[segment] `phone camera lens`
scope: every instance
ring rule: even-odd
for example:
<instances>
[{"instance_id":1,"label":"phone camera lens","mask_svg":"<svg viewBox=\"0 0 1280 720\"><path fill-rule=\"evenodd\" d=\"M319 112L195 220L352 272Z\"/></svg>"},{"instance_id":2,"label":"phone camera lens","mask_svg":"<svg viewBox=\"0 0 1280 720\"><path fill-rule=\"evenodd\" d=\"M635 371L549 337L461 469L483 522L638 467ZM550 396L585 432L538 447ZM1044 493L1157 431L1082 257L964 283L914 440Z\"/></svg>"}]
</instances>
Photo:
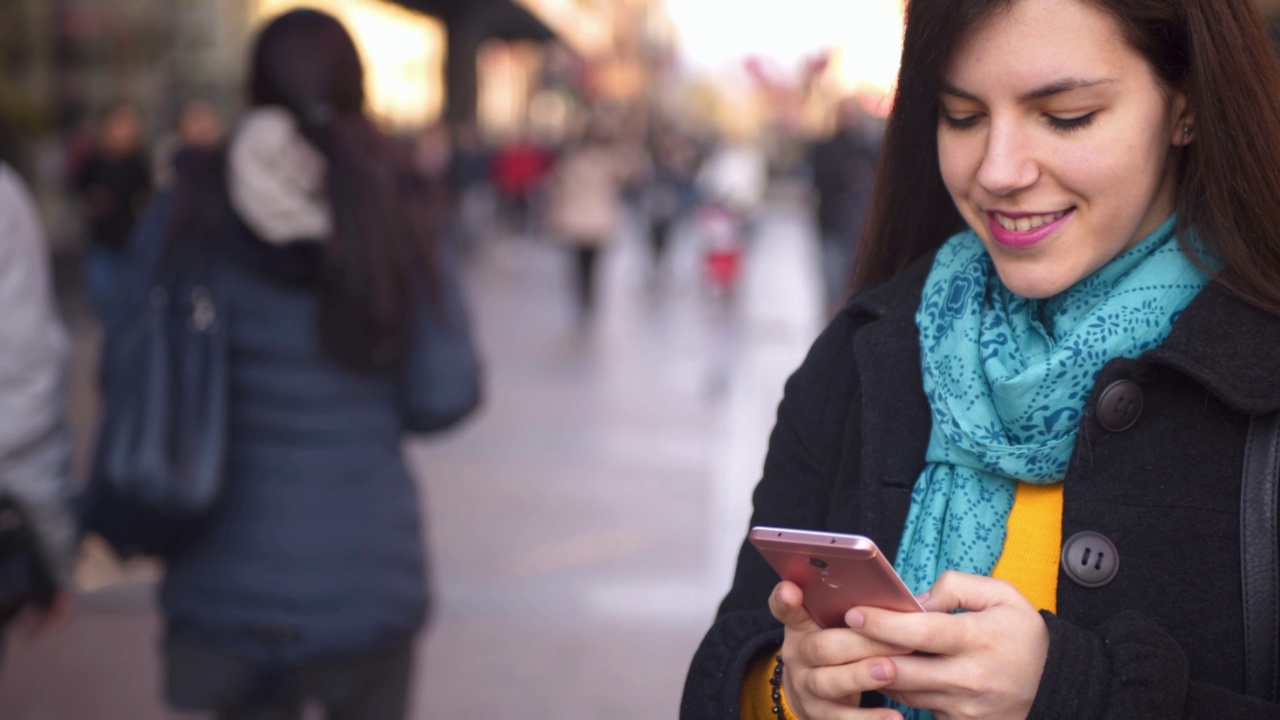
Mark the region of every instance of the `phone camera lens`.
<instances>
[{"instance_id":1,"label":"phone camera lens","mask_svg":"<svg viewBox=\"0 0 1280 720\"><path fill-rule=\"evenodd\" d=\"M829 565L823 560L816 557L812 557L808 560L810 564L819 569L825 570Z\"/></svg>"}]
</instances>

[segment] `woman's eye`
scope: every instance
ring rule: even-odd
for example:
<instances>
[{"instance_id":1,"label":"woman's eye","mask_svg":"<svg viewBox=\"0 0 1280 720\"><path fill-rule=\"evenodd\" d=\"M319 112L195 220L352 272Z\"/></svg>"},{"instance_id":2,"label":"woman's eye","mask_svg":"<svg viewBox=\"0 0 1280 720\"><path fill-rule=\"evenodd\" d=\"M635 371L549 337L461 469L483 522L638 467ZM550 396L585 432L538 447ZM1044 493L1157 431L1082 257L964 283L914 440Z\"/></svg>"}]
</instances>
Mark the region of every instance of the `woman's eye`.
<instances>
[{"instance_id":1,"label":"woman's eye","mask_svg":"<svg viewBox=\"0 0 1280 720\"><path fill-rule=\"evenodd\" d=\"M1068 132L1083 129L1089 126L1094 120L1096 115L1096 111L1075 117L1065 118L1052 115L1046 116L1049 123L1054 129Z\"/></svg>"},{"instance_id":2,"label":"woman's eye","mask_svg":"<svg viewBox=\"0 0 1280 720\"><path fill-rule=\"evenodd\" d=\"M961 116L954 116L949 113L944 112L942 115L944 120L949 127L953 129L966 129L975 126L982 115L976 114Z\"/></svg>"}]
</instances>

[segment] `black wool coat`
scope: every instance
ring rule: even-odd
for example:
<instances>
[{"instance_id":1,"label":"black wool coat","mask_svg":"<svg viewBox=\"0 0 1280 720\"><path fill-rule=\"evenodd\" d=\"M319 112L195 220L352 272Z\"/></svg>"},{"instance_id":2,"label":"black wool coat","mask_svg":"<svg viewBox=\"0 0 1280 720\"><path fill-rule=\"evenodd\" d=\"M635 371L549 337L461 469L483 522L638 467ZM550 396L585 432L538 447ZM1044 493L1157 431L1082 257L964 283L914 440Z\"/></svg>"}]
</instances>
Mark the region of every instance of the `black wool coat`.
<instances>
[{"instance_id":1,"label":"black wool coat","mask_svg":"<svg viewBox=\"0 0 1280 720\"><path fill-rule=\"evenodd\" d=\"M1084 588L1058 569L1057 614L1043 613L1052 639L1031 719L1232 718L1238 720L1280 718L1280 706L1244 695L1244 627L1240 540L1240 496L1245 442L1250 416L1280 411L1280 320L1251 307L1211 283L1182 311L1165 343L1135 359L1115 359L1102 367L1089 398L1064 483L1063 540L1080 531L1100 532L1116 544L1119 572L1108 586ZM769 445L763 477L755 491L752 524L858 533L872 537L891 560L896 555L913 486L923 467L931 420L921 380L918 334L914 317L932 258L927 256L889 283L855 295L814 344L805 362L787 383ZM741 680L750 661L777 648L783 632L765 605L777 577L752 547L743 542L733 585L693 660L682 698L681 719L738 720ZM1097 401L1105 388L1123 379L1138 383L1144 405L1134 425L1111 433L1098 422ZM863 704L880 704L882 697L867 693Z\"/></svg>"}]
</instances>

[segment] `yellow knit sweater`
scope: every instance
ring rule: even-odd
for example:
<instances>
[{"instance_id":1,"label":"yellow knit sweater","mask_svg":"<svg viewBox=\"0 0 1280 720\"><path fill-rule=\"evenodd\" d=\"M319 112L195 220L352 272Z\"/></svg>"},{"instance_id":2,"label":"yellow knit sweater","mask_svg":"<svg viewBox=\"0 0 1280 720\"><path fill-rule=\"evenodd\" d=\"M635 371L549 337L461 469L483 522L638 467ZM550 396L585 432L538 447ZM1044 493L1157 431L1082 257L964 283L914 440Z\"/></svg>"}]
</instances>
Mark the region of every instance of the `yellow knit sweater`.
<instances>
[{"instance_id":1,"label":"yellow knit sweater","mask_svg":"<svg viewBox=\"0 0 1280 720\"><path fill-rule=\"evenodd\" d=\"M1008 520L1005 546L991 576L1011 582L1037 609L1056 611L1056 589L1061 540L1062 484L1042 485L1018 483L1013 508ZM771 683L776 653L769 653L756 660L749 668L740 696L741 720L774 720L779 717L796 720L786 703L785 692L782 697L782 715L774 715Z\"/></svg>"}]
</instances>

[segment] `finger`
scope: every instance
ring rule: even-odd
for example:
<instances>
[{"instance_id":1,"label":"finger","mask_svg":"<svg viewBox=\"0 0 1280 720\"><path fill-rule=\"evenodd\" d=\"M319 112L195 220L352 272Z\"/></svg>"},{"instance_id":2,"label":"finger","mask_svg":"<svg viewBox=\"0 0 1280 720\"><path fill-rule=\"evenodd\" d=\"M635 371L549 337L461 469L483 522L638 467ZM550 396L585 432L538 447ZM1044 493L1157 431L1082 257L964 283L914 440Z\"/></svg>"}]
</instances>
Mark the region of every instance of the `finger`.
<instances>
[{"instance_id":1,"label":"finger","mask_svg":"<svg viewBox=\"0 0 1280 720\"><path fill-rule=\"evenodd\" d=\"M862 708L851 706L846 702L829 701L818 698L813 698L808 701L802 709L804 717L814 720L903 720L902 715L896 711L884 708ZM790 709L794 712L801 709L792 705Z\"/></svg>"},{"instance_id":2,"label":"finger","mask_svg":"<svg viewBox=\"0 0 1280 720\"><path fill-rule=\"evenodd\" d=\"M895 669L894 679L881 688L887 693L907 693L912 695L916 703L920 701L919 694L939 691L940 689L954 685L954 672L956 659L942 656L913 655L894 659Z\"/></svg>"},{"instance_id":3,"label":"finger","mask_svg":"<svg viewBox=\"0 0 1280 720\"><path fill-rule=\"evenodd\" d=\"M788 581L782 581L776 585L769 598L769 608L774 617L791 630L805 632L810 632L822 629L813 619L803 605L803 593L797 585Z\"/></svg>"},{"instance_id":4,"label":"finger","mask_svg":"<svg viewBox=\"0 0 1280 720\"><path fill-rule=\"evenodd\" d=\"M869 607L857 607L846 613L846 622L859 633L874 640L934 654L956 654L969 645L969 627L963 615L954 615L937 612L910 612L904 613Z\"/></svg>"},{"instance_id":5,"label":"finger","mask_svg":"<svg viewBox=\"0 0 1280 720\"><path fill-rule=\"evenodd\" d=\"M790 659L801 662L808 667L843 666L875 657L905 655L911 653L912 649L889 644L863 635L856 631L846 628L836 628L807 633L797 638L792 647L795 657Z\"/></svg>"},{"instance_id":6,"label":"finger","mask_svg":"<svg viewBox=\"0 0 1280 720\"><path fill-rule=\"evenodd\" d=\"M803 683L806 691L815 696L833 701L837 701L869 691L878 690L892 683L896 678L898 673L893 661L887 658L872 658L866 660L845 665L821 667L815 669L804 675Z\"/></svg>"},{"instance_id":7,"label":"finger","mask_svg":"<svg viewBox=\"0 0 1280 720\"><path fill-rule=\"evenodd\" d=\"M1011 584L1005 581L982 576L954 571L945 571L928 592L928 597L921 602L927 611L949 613L959 609L974 612L985 610L1000 605L1030 605L1029 601Z\"/></svg>"}]
</instances>

